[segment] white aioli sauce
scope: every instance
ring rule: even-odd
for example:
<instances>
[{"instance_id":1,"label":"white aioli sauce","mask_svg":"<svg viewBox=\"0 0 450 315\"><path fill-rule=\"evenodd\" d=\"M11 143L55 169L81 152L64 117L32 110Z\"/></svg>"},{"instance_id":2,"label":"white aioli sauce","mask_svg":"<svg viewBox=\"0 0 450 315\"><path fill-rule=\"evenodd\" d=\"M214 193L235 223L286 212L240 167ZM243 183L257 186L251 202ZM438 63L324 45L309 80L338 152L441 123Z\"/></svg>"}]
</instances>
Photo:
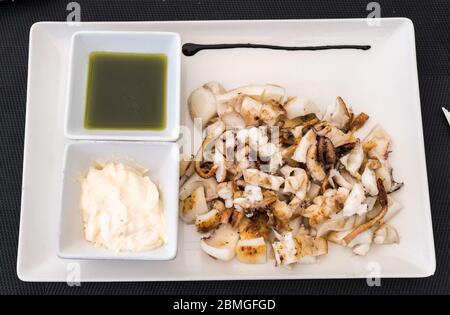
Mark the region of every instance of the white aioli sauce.
<instances>
[{"instance_id":1,"label":"white aioli sauce","mask_svg":"<svg viewBox=\"0 0 450 315\"><path fill-rule=\"evenodd\" d=\"M123 251L140 252L150 250L161 246L167 242L164 218L159 197L159 193L155 184L145 175L145 171L120 163L93 164L89 169L87 176L81 180L81 199L80 204L85 230L85 239L97 245L119 252Z\"/></svg>"}]
</instances>

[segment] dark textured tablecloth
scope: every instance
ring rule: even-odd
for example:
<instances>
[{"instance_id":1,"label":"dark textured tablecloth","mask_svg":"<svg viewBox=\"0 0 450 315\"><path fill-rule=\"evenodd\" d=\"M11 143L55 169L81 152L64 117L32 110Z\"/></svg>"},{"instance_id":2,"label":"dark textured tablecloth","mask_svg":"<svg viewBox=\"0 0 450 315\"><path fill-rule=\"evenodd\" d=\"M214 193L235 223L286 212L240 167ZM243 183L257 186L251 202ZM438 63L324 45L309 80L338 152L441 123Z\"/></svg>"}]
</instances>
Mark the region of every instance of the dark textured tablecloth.
<instances>
[{"instance_id":1,"label":"dark textured tablecloth","mask_svg":"<svg viewBox=\"0 0 450 315\"><path fill-rule=\"evenodd\" d=\"M409 294L450 293L450 129L442 114L441 107L446 105L450 110L450 1L445 0L399 1L379 1L382 17L409 17L414 23L416 35L417 54L426 154L437 261L436 275L425 279L382 279L380 287L368 287L364 279L359 280L257 281L125 283L84 283L79 287L70 287L65 284L43 283L23 283L16 277L17 244L19 227L23 146L25 122L27 66L29 31L32 24L38 21L65 21L67 15L66 6L71 1L48 1L0 0L0 222L0 294L255 294ZM359 18L367 16L366 6L370 1L341 0L329 1L314 0L302 1L282 1L278 0L252 1L237 0L227 1L197 0L193 1L171 0L148 1L102 0L77 1L81 6L81 21L139 21L172 20L243 19L298 19L321 18Z\"/></svg>"}]
</instances>

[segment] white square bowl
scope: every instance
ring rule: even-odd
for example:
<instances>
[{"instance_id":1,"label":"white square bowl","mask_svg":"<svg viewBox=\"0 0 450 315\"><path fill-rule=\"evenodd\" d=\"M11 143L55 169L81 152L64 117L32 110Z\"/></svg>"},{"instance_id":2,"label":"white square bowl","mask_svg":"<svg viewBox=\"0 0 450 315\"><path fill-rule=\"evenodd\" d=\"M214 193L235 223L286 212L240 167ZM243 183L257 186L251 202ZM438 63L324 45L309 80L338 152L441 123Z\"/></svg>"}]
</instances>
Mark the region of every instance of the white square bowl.
<instances>
[{"instance_id":1,"label":"white square bowl","mask_svg":"<svg viewBox=\"0 0 450 315\"><path fill-rule=\"evenodd\" d=\"M66 137L73 139L120 140L142 140L165 141L174 141L179 137L180 105L180 72L181 42L180 37L177 33L165 32L138 32L104 31L81 31L73 34L71 41L67 92L65 126L64 131ZM160 130L100 130L84 128L89 60L90 53L94 51L136 53L161 53L167 55L166 112L166 125L164 129Z\"/></svg>"},{"instance_id":2,"label":"white square bowl","mask_svg":"<svg viewBox=\"0 0 450 315\"><path fill-rule=\"evenodd\" d=\"M70 144L66 146L63 174L60 221L58 240L58 257L69 259L104 259L127 260L169 260L175 258L177 250L178 212L179 151L177 143L111 142L101 142L83 141ZM79 205L81 192L79 178L86 173L91 163L98 160L105 161L119 161L136 163L149 169L148 176L157 186L162 200L168 238L168 242L160 248L144 252L115 252L96 246L85 240L81 211Z\"/></svg>"}]
</instances>

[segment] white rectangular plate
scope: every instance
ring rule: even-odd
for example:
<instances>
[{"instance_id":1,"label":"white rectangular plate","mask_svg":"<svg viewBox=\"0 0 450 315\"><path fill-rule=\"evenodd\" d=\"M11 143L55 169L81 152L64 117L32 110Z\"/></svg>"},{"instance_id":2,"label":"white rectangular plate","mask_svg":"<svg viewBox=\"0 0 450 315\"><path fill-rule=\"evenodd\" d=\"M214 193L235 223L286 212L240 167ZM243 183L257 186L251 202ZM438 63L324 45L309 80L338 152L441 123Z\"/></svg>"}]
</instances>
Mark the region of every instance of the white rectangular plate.
<instances>
[{"instance_id":1,"label":"white rectangular plate","mask_svg":"<svg viewBox=\"0 0 450 315\"><path fill-rule=\"evenodd\" d=\"M80 270L81 281L131 281L243 279L363 278L368 276L395 277L424 277L434 274L435 258L424 149L415 50L414 30L411 21L404 19L383 19L378 26L372 26L363 20L216 21L198 22L159 22L83 23L77 26L70 26L65 23L37 23L32 28L30 38L28 93L23 179L22 209L18 258L18 276L25 281L65 281L74 277L74 270ZM211 43L261 43L279 45L297 45L368 44L373 47L368 51L342 50L288 52L258 49L242 49L203 51L192 57L182 57L181 102L181 123L188 126L192 124L186 110L186 99L191 91L207 81L216 80L224 84L227 89L250 83L275 83L285 87L288 94L308 97L324 108L338 95L342 96L356 112L364 111L370 115L370 123L361 132L366 132L375 123L381 123L393 139L391 159L396 178L405 182L405 187L394 195L404 208L391 222L400 231L401 244L389 246L374 246L367 257L356 257L347 249L330 245L330 253L314 265L297 266L290 270L274 267L272 262L262 265L246 265L235 261L227 263L213 260L200 250L199 237L192 226L180 225L177 259L167 262L79 261L79 268L70 261L57 258L57 223L64 145L70 141L63 136L63 127L70 38L73 33L82 30L164 31L181 33L182 42Z\"/></svg>"}]
</instances>

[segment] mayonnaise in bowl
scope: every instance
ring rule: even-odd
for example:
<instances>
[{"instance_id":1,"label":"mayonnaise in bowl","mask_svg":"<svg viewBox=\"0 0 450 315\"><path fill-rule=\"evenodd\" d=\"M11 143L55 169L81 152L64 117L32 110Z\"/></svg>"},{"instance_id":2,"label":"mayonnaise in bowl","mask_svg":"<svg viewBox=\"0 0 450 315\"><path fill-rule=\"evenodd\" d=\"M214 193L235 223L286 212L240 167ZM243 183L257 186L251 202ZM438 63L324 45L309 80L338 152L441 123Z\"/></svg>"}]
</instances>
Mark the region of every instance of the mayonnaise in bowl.
<instances>
[{"instance_id":1,"label":"mayonnaise in bowl","mask_svg":"<svg viewBox=\"0 0 450 315\"><path fill-rule=\"evenodd\" d=\"M131 252L143 252L158 248L167 243L167 235L162 204L157 186L151 180L146 174L146 170L119 162L107 162L105 163L95 163L90 166L87 175L81 179L81 190L80 207L82 215L86 240L104 248L118 252L126 251Z\"/></svg>"}]
</instances>

